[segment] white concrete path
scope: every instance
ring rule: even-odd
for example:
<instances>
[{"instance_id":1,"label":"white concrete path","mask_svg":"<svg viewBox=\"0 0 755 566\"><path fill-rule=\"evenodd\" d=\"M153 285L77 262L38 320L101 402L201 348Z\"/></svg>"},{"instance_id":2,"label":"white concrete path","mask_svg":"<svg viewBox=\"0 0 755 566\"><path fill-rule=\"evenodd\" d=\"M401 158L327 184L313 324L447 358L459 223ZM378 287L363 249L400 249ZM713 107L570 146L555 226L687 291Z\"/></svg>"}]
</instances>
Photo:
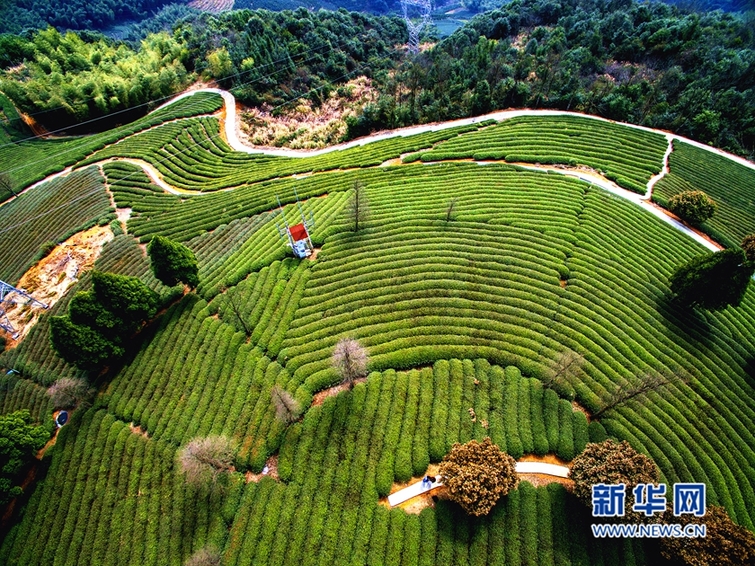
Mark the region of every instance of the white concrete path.
<instances>
[{"instance_id":1,"label":"white concrete path","mask_svg":"<svg viewBox=\"0 0 755 566\"><path fill-rule=\"evenodd\" d=\"M225 108L225 136L232 149L249 154L261 154L286 157L310 157L363 145L384 139L446 129L476 123L489 119L500 121L520 116L578 116L605 122L613 122L604 118L580 113L554 110L512 110L495 112L482 116L432 124L402 128L375 134L345 143L318 150L305 151L276 148L264 148L248 146L241 142L238 136L235 98L230 92L215 88L204 88L185 92L162 105L158 109L200 92L216 93L223 97ZM677 230L684 233L713 252L722 248L665 213L649 201L654 184L668 172L668 157L671 152L671 143L675 139L721 155L754 170L755 164L725 152L677 135L632 124L619 123L624 126L665 135L670 144L664 156L663 170L649 181L646 194L642 195L623 189L614 183L596 175L586 173L532 165L523 166L528 169L549 171L554 173L576 177L629 201L643 208ZM128 159L131 163L141 166L152 180L159 186L168 192L175 194L204 194L180 190L167 184L153 166L140 160ZM54 178L68 175L73 168L69 167L64 170L48 177L26 188L25 192ZM482 165L490 162L477 162Z\"/></svg>"},{"instance_id":2,"label":"white concrete path","mask_svg":"<svg viewBox=\"0 0 755 566\"><path fill-rule=\"evenodd\" d=\"M410 485L388 496L388 502L391 507L398 505L413 498L443 485L438 475L436 481L432 482L421 481ZM541 474L564 478L568 477L569 471L568 467L560 465L541 462L526 461L516 462L516 472L520 474Z\"/></svg>"}]
</instances>

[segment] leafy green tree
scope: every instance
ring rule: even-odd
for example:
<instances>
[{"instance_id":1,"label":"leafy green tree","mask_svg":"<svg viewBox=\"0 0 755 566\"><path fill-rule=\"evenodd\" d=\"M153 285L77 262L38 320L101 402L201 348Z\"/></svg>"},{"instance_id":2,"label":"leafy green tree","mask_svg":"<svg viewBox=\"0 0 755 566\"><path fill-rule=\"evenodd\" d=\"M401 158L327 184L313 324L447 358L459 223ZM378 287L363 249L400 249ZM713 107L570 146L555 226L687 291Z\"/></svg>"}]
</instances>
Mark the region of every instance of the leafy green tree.
<instances>
[{"instance_id":1,"label":"leafy green tree","mask_svg":"<svg viewBox=\"0 0 755 566\"><path fill-rule=\"evenodd\" d=\"M199 283L197 260L192 250L182 244L173 241L165 237L157 235L152 238L147 248L151 261L152 270L156 277L164 284L168 286L173 286L180 282L187 284L192 289L197 287Z\"/></svg>"},{"instance_id":2,"label":"leafy green tree","mask_svg":"<svg viewBox=\"0 0 755 566\"><path fill-rule=\"evenodd\" d=\"M706 525L706 536L697 538L680 538L668 537L660 539L662 555L667 559L674 560L690 566L755 566L755 535L747 529L734 523L729 516L724 508L719 506L708 506L705 515L699 518L686 514L673 520L683 525L701 523Z\"/></svg>"},{"instance_id":3,"label":"leafy green tree","mask_svg":"<svg viewBox=\"0 0 755 566\"><path fill-rule=\"evenodd\" d=\"M93 291L81 291L76 293L69 304L68 312L72 323L79 325L85 325L99 331L106 336L113 336L119 334L122 329L123 322L118 316L103 305L96 297Z\"/></svg>"},{"instance_id":4,"label":"leafy green tree","mask_svg":"<svg viewBox=\"0 0 755 566\"><path fill-rule=\"evenodd\" d=\"M511 456L505 453L487 437L481 442L473 440L465 444L455 443L450 451L443 459L438 470L450 499L458 503L468 513L476 516L487 515L500 497L517 487L519 481L516 472L516 462Z\"/></svg>"},{"instance_id":5,"label":"leafy green tree","mask_svg":"<svg viewBox=\"0 0 755 566\"><path fill-rule=\"evenodd\" d=\"M668 204L670 211L691 224L698 225L712 217L716 209L716 203L702 191L685 191L676 194L669 199Z\"/></svg>"},{"instance_id":6,"label":"leafy green tree","mask_svg":"<svg viewBox=\"0 0 755 566\"><path fill-rule=\"evenodd\" d=\"M124 323L138 326L155 315L158 303L158 295L143 283L139 278L109 273L94 271L92 275L93 292L96 299L102 306L121 319Z\"/></svg>"},{"instance_id":7,"label":"leafy green tree","mask_svg":"<svg viewBox=\"0 0 755 566\"><path fill-rule=\"evenodd\" d=\"M70 316L64 316L50 317L50 336L52 347L59 356L68 363L72 364L83 370L95 370L99 368L110 359L121 356L125 351L122 347L105 337L101 332L88 326L71 323Z\"/></svg>"},{"instance_id":8,"label":"leafy green tree","mask_svg":"<svg viewBox=\"0 0 755 566\"><path fill-rule=\"evenodd\" d=\"M23 492L22 488L18 485L19 475L27 464L33 460L35 452L44 446L50 435L44 426L32 424L31 417L29 411L25 409L5 415L0 415L0 507Z\"/></svg>"},{"instance_id":9,"label":"leafy green tree","mask_svg":"<svg viewBox=\"0 0 755 566\"><path fill-rule=\"evenodd\" d=\"M85 370L95 370L109 360L123 355L125 341L155 315L159 297L138 278L94 271L92 275L92 291L77 293L71 301L68 316L51 317L51 342L54 349L63 359Z\"/></svg>"},{"instance_id":10,"label":"leafy green tree","mask_svg":"<svg viewBox=\"0 0 755 566\"><path fill-rule=\"evenodd\" d=\"M747 259L742 249L728 249L698 256L679 266L669 279L670 288L676 301L685 306L698 307L713 310L721 310L731 305L738 306L742 300L755 268Z\"/></svg>"}]
</instances>

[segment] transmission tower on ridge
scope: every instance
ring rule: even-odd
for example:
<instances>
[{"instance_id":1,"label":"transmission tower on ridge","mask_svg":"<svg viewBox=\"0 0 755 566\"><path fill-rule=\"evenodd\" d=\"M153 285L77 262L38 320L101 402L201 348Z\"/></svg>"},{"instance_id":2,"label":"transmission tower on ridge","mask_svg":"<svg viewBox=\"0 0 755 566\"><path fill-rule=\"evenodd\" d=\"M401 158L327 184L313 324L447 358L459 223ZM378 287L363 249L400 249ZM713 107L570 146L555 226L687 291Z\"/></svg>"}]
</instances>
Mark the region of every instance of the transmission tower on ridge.
<instances>
[{"instance_id":1,"label":"transmission tower on ridge","mask_svg":"<svg viewBox=\"0 0 755 566\"><path fill-rule=\"evenodd\" d=\"M16 304L20 302L13 294L20 296L21 300L29 304L47 309L47 305L35 299L30 295L24 291L0 280L0 327L9 333L15 339L19 334L13 326L6 313L5 307L6 303L11 304Z\"/></svg>"},{"instance_id":2,"label":"transmission tower on ridge","mask_svg":"<svg viewBox=\"0 0 755 566\"><path fill-rule=\"evenodd\" d=\"M419 36L422 30L429 22L432 9L432 0L401 0L403 16L409 35L408 49L409 53L414 54L419 53Z\"/></svg>"}]
</instances>

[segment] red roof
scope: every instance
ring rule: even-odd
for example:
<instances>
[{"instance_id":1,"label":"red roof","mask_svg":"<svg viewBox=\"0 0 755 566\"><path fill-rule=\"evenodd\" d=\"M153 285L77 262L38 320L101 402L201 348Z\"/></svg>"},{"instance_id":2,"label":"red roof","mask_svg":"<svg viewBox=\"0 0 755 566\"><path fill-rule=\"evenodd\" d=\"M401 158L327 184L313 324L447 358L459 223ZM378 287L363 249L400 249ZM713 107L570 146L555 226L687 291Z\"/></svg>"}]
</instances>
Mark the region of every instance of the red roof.
<instances>
[{"instance_id":1,"label":"red roof","mask_svg":"<svg viewBox=\"0 0 755 566\"><path fill-rule=\"evenodd\" d=\"M298 224L290 227L290 233L294 241L294 242L306 239L308 235L304 224Z\"/></svg>"}]
</instances>

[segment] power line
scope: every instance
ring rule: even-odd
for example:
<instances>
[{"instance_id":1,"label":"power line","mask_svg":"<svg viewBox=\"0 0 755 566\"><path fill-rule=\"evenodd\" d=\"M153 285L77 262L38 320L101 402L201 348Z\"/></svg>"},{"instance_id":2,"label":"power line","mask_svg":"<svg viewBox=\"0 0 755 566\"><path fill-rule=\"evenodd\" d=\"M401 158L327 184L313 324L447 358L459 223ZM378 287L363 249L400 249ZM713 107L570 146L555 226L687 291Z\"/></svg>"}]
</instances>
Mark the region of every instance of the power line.
<instances>
[{"instance_id":1,"label":"power line","mask_svg":"<svg viewBox=\"0 0 755 566\"><path fill-rule=\"evenodd\" d=\"M101 189L97 188L87 192L67 202L39 214L14 225L0 230L0 234L22 226L47 215L66 206L71 203L76 202L96 193ZM363 69L367 64L366 62L351 71L339 77L310 90L306 93L278 105L272 108L271 113L276 110L303 98L314 92L321 90L327 86L347 77ZM160 159L151 165L161 164L196 147L202 145L199 143L192 143L176 153L173 153L160 160ZM143 172L141 168L138 172L130 173L119 180L125 180L136 174ZM217 134L208 136L207 140L211 140L222 137L220 132ZM395 49L392 51L396 52L399 50Z\"/></svg>"},{"instance_id":2,"label":"power line","mask_svg":"<svg viewBox=\"0 0 755 566\"><path fill-rule=\"evenodd\" d=\"M43 164L59 157L73 152L78 151L79 147L73 147L69 149L61 151L53 155L12 168L5 171L6 173L10 173L28 168L36 165ZM276 74L286 70L284 69L280 69L264 76L253 79L236 86L244 86L273 77ZM312 56L304 60L305 63L316 57L317 54L313 54ZM331 51L335 51L336 47L331 47ZM143 131L150 128L145 128ZM6 144L9 145L16 145L14 144ZM338 44L339 46L344 44Z\"/></svg>"},{"instance_id":3,"label":"power line","mask_svg":"<svg viewBox=\"0 0 755 566\"><path fill-rule=\"evenodd\" d=\"M60 151L56 154L9 169L4 172L10 173L48 162L59 157L79 150L77 147L73 147L66 150ZM286 69L280 69L261 77L258 77L237 85L239 87L251 84L255 82L270 78ZM344 45L345 42L331 46L328 52L332 52ZM310 61L318 55L318 53L314 53L302 62L306 63ZM273 63L269 63L263 66L268 66L278 62L288 60L289 56L287 56ZM279 106L284 106L292 101L289 101ZM339 79L335 79L330 83L340 80L340 76ZM311 52L315 52L315 48L308 51ZM356 68L364 67L365 63ZM303 97L299 97L292 100L297 100ZM398 52L394 48L393 53ZM250 72L255 69L251 69Z\"/></svg>"},{"instance_id":4,"label":"power line","mask_svg":"<svg viewBox=\"0 0 755 566\"><path fill-rule=\"evenodd\" d=\"M171 99L176 94L172 94L152 100L78 123L77 127L93 123L144 107ZM275 66L288 60L293 60L289 53L286 56L279 59L245 71L235 73L223 78L240 78L245 75L262 70L268 67ZM45 134L32 136L0 145L0 149L12 145L16 145L26 141L31 141L52 134L63 132L71 128L58 128L58 129L47 131ZM264 80L284 71L284 68L280 68L269 74L246 81L241 83L234 88L248 85L258 81ZM26 114L29 116L37 116L62 109L65 106L61 105L54 108L51 108L32 113ZM322 55L332 52L344 46L348 43L346 41L333 45L328 45L329 49L320 54ZM327 46L322 46L309 49L302 52L301 54L310 53ZM81 99L80 102L90 102L96 98L95 96ZM305 63L312 60L313 56L306 58L301 62Z\"/></svg>"}]
</instances>

